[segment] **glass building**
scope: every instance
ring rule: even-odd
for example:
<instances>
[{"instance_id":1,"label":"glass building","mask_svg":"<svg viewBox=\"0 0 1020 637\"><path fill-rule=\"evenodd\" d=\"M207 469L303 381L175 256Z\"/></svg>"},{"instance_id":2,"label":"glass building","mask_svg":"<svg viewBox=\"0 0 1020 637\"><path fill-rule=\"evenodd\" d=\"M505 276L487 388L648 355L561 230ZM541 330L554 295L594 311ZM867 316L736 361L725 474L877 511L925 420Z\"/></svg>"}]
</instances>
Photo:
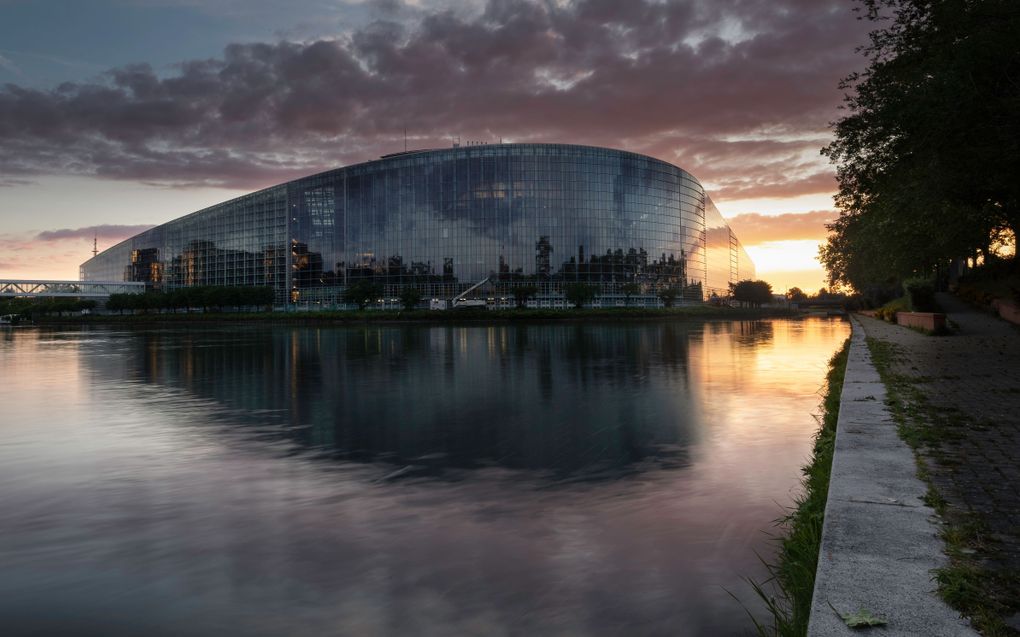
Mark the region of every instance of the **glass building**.
<instances>
[{"instance_id":1,"label":"glass building","mask_svg":"<svg viewBox=\"0 0 1020 637\"><path fill-rule=\"evenodd\" d=\"M675 287L686 302L701 302L713 294L725 295L730 282L754 277L754 265L695 177L663 160L613 149L556 144L490 144L404 152L306 177L249 194L160 225L111 247L81 265L81 279L140 281L162 290L195 285L273 286L279 303L336 305L345 286L364 278L383 285L389 298L405 286L417 286L425 297L450 299L482 281L481 294L509 305L513 286L530 284L539 288L536 305L561 305L563 286L576 281L599 286L598 304L622 304L625 296L643 304L656 304L661 290Z\"/></svg>"}]
</instances>

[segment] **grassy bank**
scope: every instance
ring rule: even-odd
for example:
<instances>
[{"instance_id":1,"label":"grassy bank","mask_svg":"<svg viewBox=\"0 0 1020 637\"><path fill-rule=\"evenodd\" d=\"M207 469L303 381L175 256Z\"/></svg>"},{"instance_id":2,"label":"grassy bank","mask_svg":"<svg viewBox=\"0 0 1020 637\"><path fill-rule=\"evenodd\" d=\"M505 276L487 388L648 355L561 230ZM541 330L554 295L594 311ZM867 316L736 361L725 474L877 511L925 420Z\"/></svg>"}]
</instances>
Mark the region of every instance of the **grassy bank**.
<instances>
[{"instance_id":1,"label":"grassy bank","mask_svg":"<svg viewBox=\"0 0 1020 637\"><path fill-rule=\"evenodd\" d=\"M894 345L869 337L868 344L875 365L887 389L887 403L897 424L900 436L914 450L918 468L918 475L927 485L926 501L942 518L941 537L945 544L949 564L934 573L939 595L952 607L971 618L976 628L984 635L996 637L1020 634L1006 625L1002 618L1016 612L1020 579L1020 573L1008 573L988 567L997 557L993 542L989 541L990 532L983 520L972 512L949 506L931 478L931 463L937 463L951 472L958 462L944 453L959 446L964 429L989 426L987 423L976 423L957 410L935 408L927 399L920 386L924 379L896 373L892 367L897 354Z\"/></svg>"},{"instance_id":2,"label":"grassy bank","mask_svg":"<svg viewBox=\"0 0 1020 637\"><path fill-rule=\"evenodd\" d=\"M751 582L754 589L765 602L771 614L772 625L765 625L755 621L757 632L764 636L806 636L811 605L832 463L840 401L850 341L848 339L830 360L820 418L820 427L816 433L811 462L803 468L803 493L796 501L791 511L776 523L782 529L778 537L779 551L775 563L766 564L771 577L763 583Z\"/></svg>"},{"instance_id":3,"label":"grassy bank","mask_svg":"<svg viewBox=\"0 0 1020 637\"><path fill-rule=\"evenodd\" d=\"M145 313L36 318L36 323L117 324L261 323L310 324L413 322L433 323L546 321L700 319L718 319L747 320L800 316L798 312L783 308L746 309L699 305L674 308L609 308L553 309L463 310L439 311L420 310L406 311L320 311L244 313L240 312L180 313Z\"/></svg>"}]
</instances>

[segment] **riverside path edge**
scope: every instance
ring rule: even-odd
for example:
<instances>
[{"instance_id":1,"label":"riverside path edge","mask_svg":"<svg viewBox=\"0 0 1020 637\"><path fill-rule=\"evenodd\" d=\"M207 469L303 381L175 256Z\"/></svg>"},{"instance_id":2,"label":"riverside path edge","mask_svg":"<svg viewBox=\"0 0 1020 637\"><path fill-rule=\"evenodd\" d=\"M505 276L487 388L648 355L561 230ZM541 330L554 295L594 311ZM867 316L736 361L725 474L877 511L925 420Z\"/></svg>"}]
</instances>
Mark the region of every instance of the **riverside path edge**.
<instances>
[{"instance_id":1,"label":"riverside path edge","mask_svg":"<svg viewBox=\"0 0 1020 637\"><path fill-rule=\"evenodd\" d=\"M938 598L932 570L947 564L934 511L922 501L927 488L916 474L916 463L912 450L899 437L895 422L885 403L886 390L872 362L862 325L851 315L852 334L838 416L835 445L809 624L808 635L814 637L854 635L860 632L850 629L832 608L846 614L864 610L888 622L879 632L883 635L977 636L966 620Z\"/></svg>"}]
</instances>

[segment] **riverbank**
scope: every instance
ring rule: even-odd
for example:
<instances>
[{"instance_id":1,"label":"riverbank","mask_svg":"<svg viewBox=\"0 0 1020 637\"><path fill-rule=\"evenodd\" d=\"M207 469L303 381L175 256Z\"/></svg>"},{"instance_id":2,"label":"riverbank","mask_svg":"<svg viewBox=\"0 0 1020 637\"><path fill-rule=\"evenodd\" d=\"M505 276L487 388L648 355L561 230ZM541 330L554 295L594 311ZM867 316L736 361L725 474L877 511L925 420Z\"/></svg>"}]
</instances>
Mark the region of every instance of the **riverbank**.
<instances>
[{"instance_id":1,"label":"riverbank","mask_svg":"<svg viewBox=\"0 0 1020 637\"><path fill-rule=\"evenodd\" d=\"M607 308L551 309L465 310L439 311L422 310L404 311L326 311L272 312L149 313L129 314L95 314L82 316L40 317L35 319L36 324L171 324L175 325L196 324L237 324L241 323L294 324L426 323L537 322L668 320L756 320L772 318L792 318L804 316L802 312L785 308L735 308L701 305L673 308Z\"/></svg>"},{"instance_id":2,"label":"riverbank","mask_svg":"<svg viewBox=\"0 0 1020 637\"><path fill-rule=\"evenodd\" d=\"M853 635L854 622L870 619L881 624L884 635L974 636L964 620L938 597L931 574L946 565L944 546L938 537L939 525L924 483L919 479L913 452L901 437L902 432L889 408L887 389L874 364L860 321L878 321L852 318L853 332L841 396L831 471L808 632L811 637ZM919 338L932 339L903 327L896 328Z\"/></svg>"}]
</instances>

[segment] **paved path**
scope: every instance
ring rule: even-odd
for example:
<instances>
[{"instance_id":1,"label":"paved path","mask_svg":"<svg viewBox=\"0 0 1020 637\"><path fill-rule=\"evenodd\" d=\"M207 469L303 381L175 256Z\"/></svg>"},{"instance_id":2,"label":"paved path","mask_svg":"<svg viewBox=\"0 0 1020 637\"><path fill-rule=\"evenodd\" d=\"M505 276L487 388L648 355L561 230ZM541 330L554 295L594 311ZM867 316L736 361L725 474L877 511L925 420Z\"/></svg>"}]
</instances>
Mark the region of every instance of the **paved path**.
<instances>
[{"instance_id":1,"label":"paved path","mask_svg":"<svg viewBox=\"0 0 1020 637\"><path fill-rule=\"evenodd\" d=\"M961 636L976 635L958 615L937 597L930 571L947 563L931 508L922 502L927 487L917 478L914 454L898 436L896 424L884 402L887 391L872 363L860 324L855 319L840 405L833 462L808 633L809 637L850 636L855 634L834 611L853 613L864 610L889 622L874 633L889 636Z\"/></svg>"},{"instance_id":2,"label":"paved path","mask_svg":"<svg viewBox=\"0 0 1020 637\"><path fill-rule=\"evenodd\" d=\"M947 503L947 518L963 512L975 515L988 530L988 568L1014 574L1020 573L1020 329L993 316L976 311L952 296L939 294L939 301L951 321L959 326L959 334L941 337L927 336L903 327L864 317L859 320L867 335L893 344L897 352L890 371L910 377L929 403L940 411L939 426L951 439L927 456L933 482ZM1016 600L1016 610L1020 610L1020 588L1019 584L1015 590L1003 591L1004 599ZM1020 629L1020 614L1005 618L1010 626Z\"/></svg>"}]
</instances>

